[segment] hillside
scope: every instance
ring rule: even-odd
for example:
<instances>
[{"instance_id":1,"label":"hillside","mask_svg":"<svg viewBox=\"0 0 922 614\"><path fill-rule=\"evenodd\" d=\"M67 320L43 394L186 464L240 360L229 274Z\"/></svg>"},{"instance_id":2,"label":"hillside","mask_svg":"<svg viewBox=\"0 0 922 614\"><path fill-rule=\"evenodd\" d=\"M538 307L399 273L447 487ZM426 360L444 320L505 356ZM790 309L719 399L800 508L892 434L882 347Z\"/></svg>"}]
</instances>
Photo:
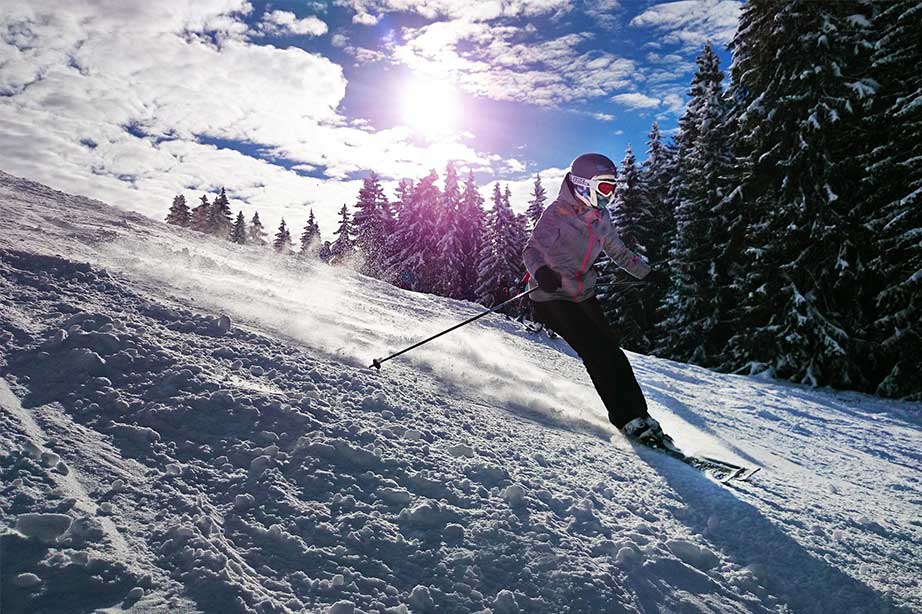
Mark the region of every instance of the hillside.
<instances>
[{"instance_id":1,"label":"hillside","mask_svg":"<svg viewBox=\"0 0 922 614\"><path fill-rule=\"evenodd\" d=\"M372 371L371 360L478 312L477 305L407 292L348 271L220 242L0 172L0 477L0 610L3 614L94 612L233 612L262 613L549 612L909 612L922 610L919 561L922 556L922 405L735 376L638 355L629 355L654 414L684 447L763 467L754 482L727 487L671 459L629 445L610 426L579 362L562 341L533 336L503 317L491 316Z\"/></svg>"}]
</instances>

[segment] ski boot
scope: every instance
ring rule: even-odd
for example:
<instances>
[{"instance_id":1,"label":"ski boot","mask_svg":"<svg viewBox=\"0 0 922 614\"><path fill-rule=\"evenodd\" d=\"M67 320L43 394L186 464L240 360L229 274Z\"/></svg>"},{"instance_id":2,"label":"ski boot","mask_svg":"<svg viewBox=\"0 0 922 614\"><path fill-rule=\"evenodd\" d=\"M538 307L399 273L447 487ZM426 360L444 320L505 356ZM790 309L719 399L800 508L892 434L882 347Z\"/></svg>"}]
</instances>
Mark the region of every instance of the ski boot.
<instances>
[{"instance_id":1,"label":"ski boot","mask_svg":"<svg viewBox=\"0 0 922 614\"><path fill-rule=\"evenodd\" d=\"M621 428L622 434L628 439L652 448L678 452L670 436L664 433L658 421L649 416L635 418Z\"/></svg>"}]
</instances>

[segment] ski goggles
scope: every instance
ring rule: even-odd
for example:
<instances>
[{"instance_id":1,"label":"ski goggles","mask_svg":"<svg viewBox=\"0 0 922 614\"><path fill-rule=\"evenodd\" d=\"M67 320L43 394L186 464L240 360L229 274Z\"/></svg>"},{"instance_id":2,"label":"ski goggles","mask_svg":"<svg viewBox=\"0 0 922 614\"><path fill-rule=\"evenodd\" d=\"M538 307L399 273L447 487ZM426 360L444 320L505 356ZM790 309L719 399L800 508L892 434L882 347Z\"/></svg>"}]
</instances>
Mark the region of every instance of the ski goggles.
<instances>
[{"instance_id":1,"label":"ski goggles","mask_svg":"<svg viewBox=\"0 0 922 614\"><path fill-rule=\"evenodd\" d=\"M580 187L587 188L600 194L607 197L611 195L615 190L615 185L616 177L612 176L601 176L591 179L584 178L571 174L570 178L573 184Z\"/></svg>"},{"instance_id":2,"label":"ski goggles","mask_svg":"<svg viewBox=\"0 0 922 614\"><path fill-rule=\"evenodd\" d=\"M577 176L570 173L570 179L574 186L589 190L594 207L609 205L614 196L616 177L613 175L602 175L589 179Z\"/></svg>"}]
</instances>

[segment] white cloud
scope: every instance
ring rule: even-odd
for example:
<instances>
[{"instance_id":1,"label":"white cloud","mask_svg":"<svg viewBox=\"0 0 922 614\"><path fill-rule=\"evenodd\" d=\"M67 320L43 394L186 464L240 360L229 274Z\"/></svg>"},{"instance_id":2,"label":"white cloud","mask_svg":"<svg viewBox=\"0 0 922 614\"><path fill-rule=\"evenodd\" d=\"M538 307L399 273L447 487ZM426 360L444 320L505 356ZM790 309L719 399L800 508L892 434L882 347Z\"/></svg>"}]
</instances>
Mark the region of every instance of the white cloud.
<instances>
[{"instance_id":1,"label":"white cloud","mask_svg":"<svg viewBox=\"0 0 922 614\"><path fill-rule=\"evenodd\" d=\"M371 63L389 61L389 55L384 52L363 47L349 46L345 46L343 51L355 58L355 65L362 65Z\"/></svg>"},{"instance_id":2,"label":"white cloud","mask_svg":"<svg viewBox=\"0 0 922 614\"><path fill-rule=\"evenodd\" d=\"M398 12L414 13L431 20L439 18L463 19L473 21L487 21L503 17L531 17L548 14L561 14L570 10L570 3L566 0L384 0L336 0L338 5L350 8L356 13L353 17L353 22L365 25L375 25L382 14Z\"/></svg>"},{"instance_id":3,"label":"white cloud","mask_svg":"<svg viewBox=\"0 0 922 614\"><path fill-rule=\"evenodd\" d=\"M599 121L610 122L615 121L616 117L615 115L607 113L596 112L582 111L573 110L572 112L579 115L590 117Z\"/></svg>"},{"instance_id":4,"label":"white cloud","mask_svg":"<svg viewBox=\"0 0 922 614\"><path fill-rule=\"evenodd\" d=\"M698 47L708 40L726 44L731 40L735 33L742 4L737 0L682 0L675 2L671 2L653 5L630 21L630 26L655 29L664 33L663 40L668 43L677 43L685 47Z\"/></svg>"},{"instance_id":5,"label":"white cloud","mask_svg":"<svg viewBox=\"0 0 922 614\"><path fill-rule=\"evenodd\" d=\"M327 23L315 16L310 16L300 19L292 12L278 10L274 10L265 14L259 25L259 29L263 33L273 35L300 35L316 37L326 34L328 30Z\"/></svg>"},{"instance_id":6,"label":"white cloud","mask_svg":"<svg viewBox=\"0 0 922 614\"><path fill-rule=\"evenodd\" d=\"M360 12L355 14L352 19L352 22L356 24L368 26L372 26L378 24L379 18L368 13Z\"/></svg>"},{"instance_id":7,"label":"white cloud","mask_svg":"<svg viewBox=\"0 0 922 614\"><path fill-rule=\"evenodd\" d=\"M632 61L593 49L590 33L574 33L543 41L533 40L534 31L461 20L434 23L405 33L405 43L394 50L394 59L412 69L417 75L451 81L469 93L496 100L512 100L547 106L578 100L587 100L608 94L629 84L636 71Z\"/></svg>"},{"instance_id":8,"label":"white cloud","mask_svg":"<svg viewBox=\"0 0 922 614\"><path fill-rule=\"evenodd\" d=\"M663 96L663 103L669 110L672 114L680 114L683 112L686 102L685 96L679 93L671 93Z\"/></svg>"},{"instance_id":9,"label":"white cloud","mask_svg":"<svg viewBox=\"0 0 922 614\"><path fill-rule=\"evenodd\" d=\"M658 106L662 103L659 99L647 96L638 92L627 93L619 94L612 97L613 101L631 109L640 109L653 108Z\"/></svg>"},{"instance_id":10,"label":"white cloud","mask_svg":"<svg viewBox=\"0 0 922 614\"><path fill-rule=\"evenodd\" d=\"M593 21L593 25L608 30L615 30L621 26L621 20L620 13L621 5L618 0L586 0L584 8L585 12Z\"/></svg>"},{"instance_id":11,"label":"white cloud","mask_svg":"<svg viewBox=\"0 0 922 614\"><path fill-rule=\"evenodd\" d=\"M224 185L237 199L247 199L269 221L287 215L295 226L307 215L301 204L314 201L322 221L344 202L353 202L357 187L350 174L374 169L386 177L419 176L453 158L479 171L503 164L474 150L459 136L424 147L413 143L407 130L396 129L374 132L369 126L347 120L338 112L347 85L341 67L321 56L296 48L280 49L246 40L247 26L240 18L253 10L244 0L210 0L112 1L101 7L97 1L51 0L31 4L0 0L0 144L4 170L160 217L174 194L185 189L212 190ZM272 155L286 158L287 164L322 170L332 181L306 177L271 162ZM206 144L209 139L248 143L243 152L264 152L252 155Z\"/></svg>"},{"instance_id":12,"label":"white cloud","mask_svg":"<svg viewBox=\"0 0 922 614\"><path fill-rule=\"evenodd\" d=\"M335 33L331 38L331 45L338 48L342 48L347 46L349 41L348 37L342 33Z\"/></svg>"}]
</instances>

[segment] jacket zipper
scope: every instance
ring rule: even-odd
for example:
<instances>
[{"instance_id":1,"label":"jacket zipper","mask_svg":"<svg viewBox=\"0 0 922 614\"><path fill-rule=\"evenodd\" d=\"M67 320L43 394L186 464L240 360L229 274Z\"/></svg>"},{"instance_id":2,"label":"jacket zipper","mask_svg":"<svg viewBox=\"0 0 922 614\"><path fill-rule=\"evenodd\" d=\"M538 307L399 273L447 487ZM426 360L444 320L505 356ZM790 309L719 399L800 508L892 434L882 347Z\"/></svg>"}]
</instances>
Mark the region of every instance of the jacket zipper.
<instances>
[{"instance_id":1,"label":"jacket zipper","mask_svg":"<svg viewBox=\"0 0 922 614\"><path fill-rule=\"evenodd\" d=\"M589 261L593 246L593 230L591 224L593 220L591 218L586 222L589 230L589 245L583 262L582 269L578 276L578 294L581 294L583 290L584 280L585 274L588 269ZM594 213L598 216L598 210Z\"/></svg>"}]
</instances>

